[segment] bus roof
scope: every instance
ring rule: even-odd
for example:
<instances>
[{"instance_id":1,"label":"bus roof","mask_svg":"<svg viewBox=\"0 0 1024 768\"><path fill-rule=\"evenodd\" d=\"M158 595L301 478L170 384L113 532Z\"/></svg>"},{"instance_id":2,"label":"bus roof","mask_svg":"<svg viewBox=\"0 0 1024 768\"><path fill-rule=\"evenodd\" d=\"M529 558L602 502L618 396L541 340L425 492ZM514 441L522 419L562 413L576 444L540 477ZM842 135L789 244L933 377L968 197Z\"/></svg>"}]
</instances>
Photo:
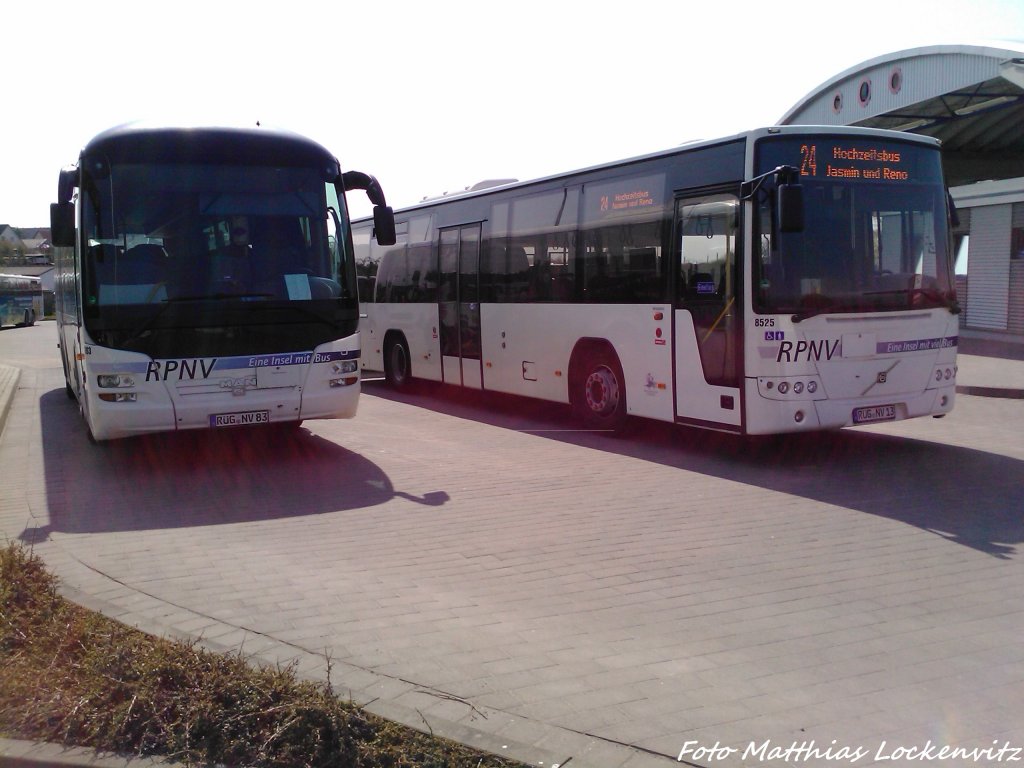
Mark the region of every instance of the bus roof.
<instances>
[{"instance_id":1,"label":"bus roof","mask_svg":"<svg viewBox=\"0 0 1024 768\"><path fill-rule=\"evenodd\" d=\"M111 162L217 162L229 164L251 162L288 165L319 165L337 172L339 162L326 148L305 136L285 130L258 126L191 126L134 122L113 127L92 138L81 152L82 158L100 156Z\"/></svg>"},{"instance_id":2,"label":"bus roof","mask_svg":"<svg viewBox=\"0 0 1024 768\"><path fill-rule=\"evenodd\" d=\"M482 188L477 185L466 190L426 199L408 206L403 206L400 211L408 211L442 205L450 201L476 198L497 192L528 187L574 176L631 165L635 163L682 154L698 149L773 135L821 133L833 135L880 136L893 141L907 142L939 147L941 142L931 137L903 132L847 126L821 126L791 125L760 128L712 140L698 140L646 154L554 174L536 179L515 182ZM372 216L352 220L354 224L372 220Z\"/></svg>"}]
</instances>

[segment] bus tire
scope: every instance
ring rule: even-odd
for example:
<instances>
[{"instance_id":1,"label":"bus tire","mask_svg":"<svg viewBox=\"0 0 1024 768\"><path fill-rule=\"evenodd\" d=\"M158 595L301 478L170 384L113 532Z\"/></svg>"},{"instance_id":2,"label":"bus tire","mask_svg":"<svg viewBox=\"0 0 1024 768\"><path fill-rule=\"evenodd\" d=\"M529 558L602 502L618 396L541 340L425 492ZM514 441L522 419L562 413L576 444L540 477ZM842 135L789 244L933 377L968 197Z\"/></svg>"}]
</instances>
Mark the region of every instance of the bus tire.
<instances>
[{"instance_id":1,"label":"bus tire","mask_svg":"<svg viewBox=\"0 0 1024 768\"><path fill-rule=\"evenodd\" d=\"M393 388L400 391L408 388L412 379L410 354L407 343L402 335L398 333L392 333L387 336L385 346L384 364L386 381Z\"/></svg>"},{"instance_id":2,"label":"bus tire","mask_svg":"<svg viewBox=\"0 0 1024 768\"><path fill-rule=\"evenodd\" d=\"M574 377L573 408L578 417L588 428L612 431L618 433L622 432L627 420L626 396L623 373L615 352L602 346L586 349Z\"/></svg>"},{"instance_id":3,"label":"bus tire","mask_svg":"<svg viewBox=\"0 0 1024 768\"><path fill-rule=\"evenodd\" d=\"M90 444L95 445L100 445L101 443L96 438L91 425L85 393L84 392L79 402L80 412L85 426L86 436Z\"/></svg>"},{"instance_id":4,"label":"bus tire","mask_svg":"<svg viewBox=\"0 0 1024 768\"><path fill-rule=\"evenodd\" d=\"M67 368L67 364L64 360L62 355L62 366L64 371L65 387L65 393L68 399L72 401L77 399L75 391L71 384Z\"/></svg>"}]
</instances>

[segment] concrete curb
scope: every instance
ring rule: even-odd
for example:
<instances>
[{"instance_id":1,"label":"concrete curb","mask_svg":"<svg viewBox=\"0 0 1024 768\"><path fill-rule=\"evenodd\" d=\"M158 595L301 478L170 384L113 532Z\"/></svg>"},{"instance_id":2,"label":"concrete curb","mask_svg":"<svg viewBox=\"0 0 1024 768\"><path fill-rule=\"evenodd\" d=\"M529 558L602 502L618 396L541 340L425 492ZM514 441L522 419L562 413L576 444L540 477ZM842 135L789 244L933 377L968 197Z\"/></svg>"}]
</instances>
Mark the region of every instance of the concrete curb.
<instances>
[{"instance_id":1,"label":"concrete curb","mask_svg":"<svg viewBox=\"0 0 1024 768\"><path fill-rule=\"evenodd\" d=\"M4 365L0 365L0 435L2 435L6 422L7 416L11 407L21 373L20 369L10 366Z\"/></svg>"},{"instance_id":2,"label":"concrete curb","mask_svg":"<svg viewBox=\"0 0 1024 768\"><path fill-rule=\"evenodd\" d=\"M77 768L169 768L178 764L158 758L148 757L135 757L99 752L88 748L65 746L50 743L0 738L0 764L5 768L66 768L70 766Z\"/></svg>"}]
</instances>

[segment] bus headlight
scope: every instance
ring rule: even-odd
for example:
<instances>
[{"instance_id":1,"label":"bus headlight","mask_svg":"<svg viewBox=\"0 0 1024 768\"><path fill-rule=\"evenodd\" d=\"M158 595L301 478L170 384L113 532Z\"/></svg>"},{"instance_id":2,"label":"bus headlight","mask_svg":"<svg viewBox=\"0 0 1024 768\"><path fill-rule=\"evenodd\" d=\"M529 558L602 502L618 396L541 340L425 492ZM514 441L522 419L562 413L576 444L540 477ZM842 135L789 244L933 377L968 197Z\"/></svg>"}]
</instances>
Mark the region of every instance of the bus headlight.
<instances>
[{"instance_id":1,"label":"bus headlight","mask_svg":"<svg viewBox=\"0 0 1024 768\"><path fill-rule=\"evenodd\" d=\"M133 377L127 374L100 374L96 377L99 388L116 388L131 387L135 385Z\"/></svg>"},{"instance_id":2,"label":"bus headlight","mask_svg":"<svg viewBox=\"0 0 1024 768\"><path fill-rule=\"evenodd\" d=\"M337 375L356 372L358 368L358 361L354 360L344 360L342 361L334 362L332 365L332 372Z\"/></svg>"},{"instance_id":3,"label":"bus headlight","mask_svg":"<svg viewBox=\"0 0 1024 768\"><path fill-rule=\"evenodd\" d=\"M349 386L356 384L359 380L358 368L359 364L358 360L344 360L333 362L331 368L332 376L329 380L329 386L333 388Z\"/></svg>"}]
</instances>

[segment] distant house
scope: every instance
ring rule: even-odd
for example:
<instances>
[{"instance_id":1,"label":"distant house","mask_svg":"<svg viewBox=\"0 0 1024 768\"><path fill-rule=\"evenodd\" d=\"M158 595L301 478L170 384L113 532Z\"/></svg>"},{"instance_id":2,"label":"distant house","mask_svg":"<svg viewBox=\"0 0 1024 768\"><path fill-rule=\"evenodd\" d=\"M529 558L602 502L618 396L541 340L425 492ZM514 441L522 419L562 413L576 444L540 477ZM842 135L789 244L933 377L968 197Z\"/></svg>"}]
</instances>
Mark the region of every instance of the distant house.
<instances>
[{"instance_id":1,"label":"distant house","mask_svg":"<svg viewBox=\"0 0 1024 768\"><path fill-rule=\"evenodd\" d=\"M48 264L52 262L51 245L49 238L37 238L23 239L25 256L31 264Z\"/></svg>"},{"instance_id":2,"label":"distant house","mask_svg":"<svg viewBox=\"0 0 1024 768\"><path fill-rule=\"evenodd\" d=\"M21 243L21 239L16 229L10 225L0 224L0 241L6 242L16 247Z\"/></svg>"},{"instance_id":3,"label":"distant house","mask_svg":"<svg viewBox=\"0 0 1024 768\"><path fill-rule=\"evenodd\" d=\"M17 255L15 262L8 262L7 266L18 265L45 265L52 262L52 249L50 229L41 227L37 228L17 228L10 225L0 225L0 241L8 243Z\"/></svg>"}]
</instances>

